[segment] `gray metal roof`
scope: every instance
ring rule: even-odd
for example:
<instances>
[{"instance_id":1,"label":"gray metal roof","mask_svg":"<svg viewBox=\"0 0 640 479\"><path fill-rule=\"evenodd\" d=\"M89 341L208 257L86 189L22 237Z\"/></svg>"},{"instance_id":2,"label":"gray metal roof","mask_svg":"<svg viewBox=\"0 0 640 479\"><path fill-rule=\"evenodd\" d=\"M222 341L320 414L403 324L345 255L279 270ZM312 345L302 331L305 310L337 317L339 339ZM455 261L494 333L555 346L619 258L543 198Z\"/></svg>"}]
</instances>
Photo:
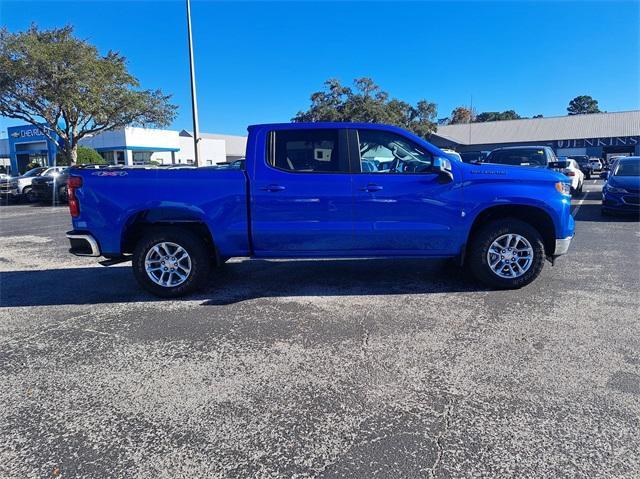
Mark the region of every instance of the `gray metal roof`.
<instances>
[{"instance_id":1,"label":"gray metal roof","mask_svg":"<svg viewBox=\"0 0 640 479\"><path fill-rule=\"evenodd\" d=\"M437 132L432 135L463 145L472 145L545 141L574 139L636 136L640 136L640 110L633 111L541 118L438 126Z\"/></svg>"}]
</instances>

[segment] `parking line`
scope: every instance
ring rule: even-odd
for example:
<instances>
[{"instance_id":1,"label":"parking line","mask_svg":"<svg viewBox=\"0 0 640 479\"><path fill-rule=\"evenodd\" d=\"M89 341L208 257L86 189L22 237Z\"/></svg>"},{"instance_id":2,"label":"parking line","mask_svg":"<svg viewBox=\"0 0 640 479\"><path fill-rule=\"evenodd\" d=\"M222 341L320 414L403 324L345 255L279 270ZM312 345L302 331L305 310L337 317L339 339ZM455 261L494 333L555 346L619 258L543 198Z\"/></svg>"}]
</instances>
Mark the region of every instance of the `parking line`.
<instances>
[{"instance_id":1,"label":"parking line","mask_svg":"<svg viewBox=\"0 0 640 479\"><path fill-rule=\"evenodd\" d=\"M585 192L580 199L572 213L573 217L575 218L587 195L587 192Z\"/></svg>"}]
</instances>

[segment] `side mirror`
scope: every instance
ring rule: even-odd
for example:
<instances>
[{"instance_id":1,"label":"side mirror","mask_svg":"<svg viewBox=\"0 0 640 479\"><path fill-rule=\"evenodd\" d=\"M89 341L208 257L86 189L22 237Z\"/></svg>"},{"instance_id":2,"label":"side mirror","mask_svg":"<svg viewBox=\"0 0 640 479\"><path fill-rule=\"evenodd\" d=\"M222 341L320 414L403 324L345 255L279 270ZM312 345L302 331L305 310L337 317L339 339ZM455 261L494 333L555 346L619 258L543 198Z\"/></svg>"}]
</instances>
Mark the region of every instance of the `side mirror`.
<instances>
[{"instance_id":1,"label":"side mirror","mask_svg":"<svg viewBox=\"0 0 640 479\"><path fill-rule=\"evenodd\" d=\"M441 157L435 157L433 161L432 170L438 173L439 177L447 181L453 181L453 177L451 165L451 161L449 159Z\"/></svg>"},{"instance_id":2,"label":"side mirror","mask_svg":"<svg viewBox=\"0 0 640 479\"><path fill-rule=\"evenodd\" d=\"M604 171L600 173L600 178L603 179L607 179L609 174L609 172L608 171Z\"/></svg>"}]
</instances>

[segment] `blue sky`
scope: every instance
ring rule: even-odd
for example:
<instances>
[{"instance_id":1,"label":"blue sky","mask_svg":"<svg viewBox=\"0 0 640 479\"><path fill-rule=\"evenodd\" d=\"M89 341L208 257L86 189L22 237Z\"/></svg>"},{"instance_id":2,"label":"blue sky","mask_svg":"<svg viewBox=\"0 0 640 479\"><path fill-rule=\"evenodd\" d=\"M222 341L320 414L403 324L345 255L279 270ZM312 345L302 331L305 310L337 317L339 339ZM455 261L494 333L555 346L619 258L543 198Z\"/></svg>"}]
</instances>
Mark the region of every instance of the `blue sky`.
<instances>
[{"instance_id":1,"label":"blue sky","mask_svg":"<svg viewBox=\"0 0 640 479\"><path fill-rule=\"evenodd\" d=\"M192 7L201 130L206 132L244 134L249 123L288 121L299 110L308 107L310 94L322 88L323 81L333 76L348 84L356 77L369 76L393 96L413 103L423 98L437 103L439 117L447 116L455 106L473 103L478 112L514 109L522 115L562 116L570 99L581 94L591 94L605 111L640 109L640 2L554 1L530 2L325 2L223 2L194 0ZM34 21L44 28L73 24L78 35L97 45L103 53L110 49L123 53L144 88L161 88L181 107L172 128L191 128L191 120L184 2L119 1L115 2L16 2L0 0L0 22L12 31L22 30ZM0 136L8 125L22 123L0 118Z\"/></svg>"}]
</instances>

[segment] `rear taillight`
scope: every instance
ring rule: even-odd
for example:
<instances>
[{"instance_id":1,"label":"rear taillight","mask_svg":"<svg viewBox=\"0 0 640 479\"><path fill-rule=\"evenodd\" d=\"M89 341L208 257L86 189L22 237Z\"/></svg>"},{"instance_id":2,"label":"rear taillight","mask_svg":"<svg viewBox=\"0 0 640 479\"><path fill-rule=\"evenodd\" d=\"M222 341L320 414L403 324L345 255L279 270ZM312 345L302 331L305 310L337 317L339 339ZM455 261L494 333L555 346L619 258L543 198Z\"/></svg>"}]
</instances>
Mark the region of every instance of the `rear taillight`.
<instances>
[{"instance_id":1,"label":"rear taillight","mask_svg":"<svg viewBox=\"0 0 640 479\"><path fill-rule=\"evenodd\" d=\"M565 170L565 175L568 176L572 177L575 176L575 172L570 170L566 171Z\"/></svg>"},{"instance_id":2,"label":"rear taillight","mask_svg":"<svg viewBox=\"0 0 640 479\"><path fill-rule=\"evenodd\" d=\"M74 176L70 176L67 183L68 197L68 204L70 213L72 217L78 217L80 213L79 203L76 194L76 190L81 187L83 182L82 177Z\"/></svg>"}]
</instances>

